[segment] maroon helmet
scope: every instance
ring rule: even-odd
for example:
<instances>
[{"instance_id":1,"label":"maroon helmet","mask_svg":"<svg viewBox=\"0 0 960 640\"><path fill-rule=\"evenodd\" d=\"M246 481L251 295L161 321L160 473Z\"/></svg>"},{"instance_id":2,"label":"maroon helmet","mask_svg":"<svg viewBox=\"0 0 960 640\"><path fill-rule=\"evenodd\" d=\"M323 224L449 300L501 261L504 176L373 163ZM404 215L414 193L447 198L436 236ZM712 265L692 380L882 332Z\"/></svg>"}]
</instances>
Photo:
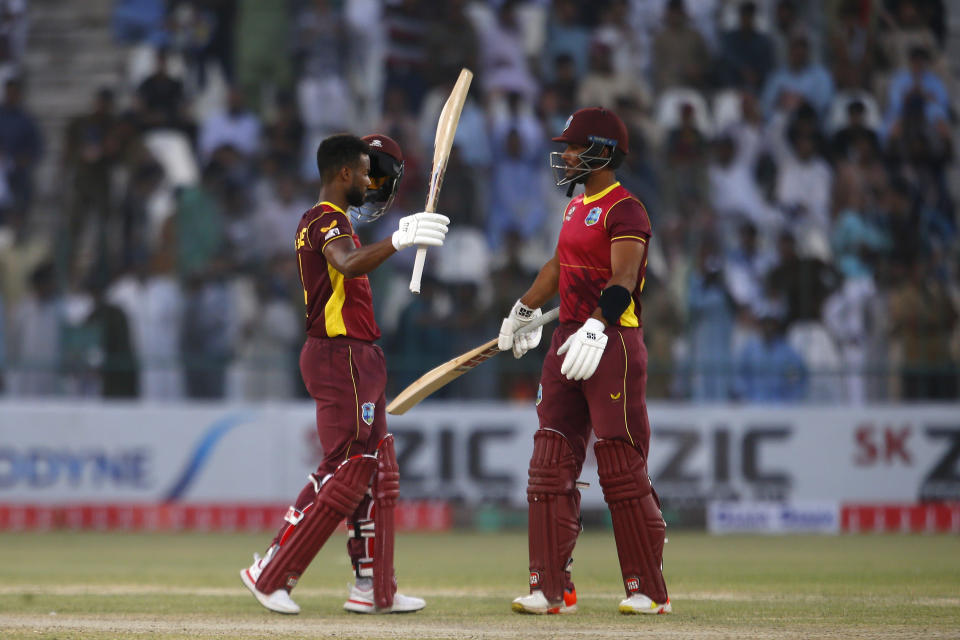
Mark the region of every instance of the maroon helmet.
<instances>
[{"instance_id":1,"label":"maroon helmet","mask_svg":"<svg viewBox=\"0 0 960 640\"><path fill-rule=\"evenodd\" d=\"M550 153L550 166L554 171L558 186L570 183L582 182L590 172L607 167L616 168L624 155L628 154L628 135L626 127L622 120L611 111L601 107L592 107L578 110L569 117L561 135L551 139L555 142L588 147L578 155L579 163L574 166L568 166L560 152ZM610 154L606 156L601 155L605 146L610 148Z\"/></svg>"},{"instance_id":2,"label":"maroon helmet","mask_svg":"<svg viewBox=\"0 0 960 640\"><path fill-rule=\"evenodd\" d=\"M404 163L401 149L398 143L388 136L380 134L374 134L361 138L368 144L370 161L370 185L366 192L363 205L351 209L352 217L359 222L367 222L375 220L383 215L391 205L403 175Z\"/></svg>"}]
</instances>

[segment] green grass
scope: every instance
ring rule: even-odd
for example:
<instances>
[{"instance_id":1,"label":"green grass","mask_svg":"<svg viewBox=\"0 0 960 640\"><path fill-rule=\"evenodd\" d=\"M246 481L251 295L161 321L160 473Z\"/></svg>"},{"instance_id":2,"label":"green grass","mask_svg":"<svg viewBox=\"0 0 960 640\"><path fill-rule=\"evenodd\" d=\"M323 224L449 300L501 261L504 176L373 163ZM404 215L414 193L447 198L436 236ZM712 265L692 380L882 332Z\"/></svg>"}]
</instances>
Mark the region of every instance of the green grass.
<instances>
[{"instance_id":1,"label":"green grass","mask_svg":"<svg viewBox=\"0 0 960 640\"><path fill-rule=\"evenodd\" d=\"M341 532L323 549L293 594L304 610L296 617L277 616L262 609L241 585L236 573L266 541L266 536L207 534L153 535L70 533L0 535L0 638L274 638L278 637L439 638L619 638L637 634L670 638L960 638L960 539L954 536L716 537L690 533L671 533L665 554L665 574L675 614L641 619L617 614L616 605L623 596L612 536L609 532L586 532L577 545L574 573L581 611L568 617L519 616L509 611L510 598L526 592L526 536L521 533L399 536L397 566L401 590L428 599L428 609L409 616L355 616L341 610L350 573Z\"/></svg>"}]
</instances>

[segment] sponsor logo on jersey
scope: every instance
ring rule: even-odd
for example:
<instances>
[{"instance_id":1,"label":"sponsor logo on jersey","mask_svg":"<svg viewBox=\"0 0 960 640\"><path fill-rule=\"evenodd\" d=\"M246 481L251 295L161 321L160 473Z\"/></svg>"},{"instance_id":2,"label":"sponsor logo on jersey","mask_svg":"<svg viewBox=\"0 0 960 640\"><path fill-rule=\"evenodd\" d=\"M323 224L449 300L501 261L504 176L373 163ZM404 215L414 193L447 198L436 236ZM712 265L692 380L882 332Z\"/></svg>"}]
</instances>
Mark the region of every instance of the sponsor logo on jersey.
<instances>
[{"instance_id":1,"label":"sponsor logo on jersey","mask_svg":"<svg viewBox=\"0 0 960 640\"><path fill-rule=\"evenodd\" d=\"M616 393L612 393L611 392L610 397L612 401L616 401L620 399L622 393L618 392Z\"/></svg>"},{"instance_id":2,"label":"sponsor logo on jersey","mask_svg":"<svg viewBox=\"0 0 960 640\"><path fill-rule=\"evenodd\" d=\"M536 407L537 405L538 407L542 400L542 384L537 386L538 387L536 399Z\"/></svg>"},{"instance_id":3,"label":"sponsor logo on jersey","mask_svg":"<svg viewBox=\"0 0 960 640\"><path fill-rule=\"evenodd\" d=\"M584 221L586 226L592 226L598 222L602 211L601 207L593 207L588 213Z\"/></svg>"},{"instance_id":4,"label":"sponsor logo on jersey","mask_svg":"<svg viewBox=\"0 0 960 640\"><path fill-rule=\"evenodd\" d=\"M337 226L337 222L335 219L330 225L323 227L322 226L320 230L323 234L324 233Z\"/></svg>"},{"instance_id":5,"label":"sponsor logo on jersey","mask_svg":"<svg viewBox=\"0 0 960 640\"><path fill-rule=\"evenodd\" d=\"M374 418L375 403L368 403L363 403L361 410L361 416L365 423L372 425Z\"/></svg>"},{"instance_id":6,"label":"sponsor logo on jersey","mask_svg":"<svg viewBox=\"0 0 960 640\"><path fill-rule=\"evenodd\" d=\"M567 211L564 217L564 222L571 220L572 217L575 212L576 208L575 206L571 205Z\"/></svg>"},{"instance_id":7,"label":"sponsor logo on jersey","mask_svg":"<svg viewBox=\"0 0 960 640\"><path fill-rule=\"evenodd\" d=\"M340 235L339 229L335 227L328 229L324 237L324 240L328 240L336 236Z\"/></svg>"}]
</instances>

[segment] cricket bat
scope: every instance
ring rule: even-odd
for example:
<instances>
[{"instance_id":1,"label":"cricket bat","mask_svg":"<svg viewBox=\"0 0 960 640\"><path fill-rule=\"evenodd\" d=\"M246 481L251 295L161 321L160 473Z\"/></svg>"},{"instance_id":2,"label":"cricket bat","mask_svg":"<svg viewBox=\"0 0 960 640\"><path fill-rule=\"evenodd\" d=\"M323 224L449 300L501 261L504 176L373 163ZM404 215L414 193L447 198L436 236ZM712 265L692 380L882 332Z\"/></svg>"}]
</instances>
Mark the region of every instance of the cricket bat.
<instances>
[{"instance_id":1,"label":"cricket bat","mask_svg":"<svg viewBox=\"0 0 960 640\"><path fill-rule=\"evenodd\" d=\"M401 415L436 391L475 367L501 352L498 347L498 339L495 338L434 368L409 385L389 403L386 410L393 415ZM555 320L559 315L559 308L555 308L535 319L518 331L518 333L526 333Z\"/></svg>"},{"instance_id":2,"label":"cricket bat","mask_svg":"<svg viewBox=\"0 0 960 640\"><path fill-rule=\"evenodd\" d=\"M463 68L441 112L436 131L433 163L425 208L425 212L435 212L438 198L461 113L473 76L470 70ZM420 294L422 274L427 250L426 246L420 246L417 250L414 266L409 287L411 292Z\"/></svg>"}]
</instances>

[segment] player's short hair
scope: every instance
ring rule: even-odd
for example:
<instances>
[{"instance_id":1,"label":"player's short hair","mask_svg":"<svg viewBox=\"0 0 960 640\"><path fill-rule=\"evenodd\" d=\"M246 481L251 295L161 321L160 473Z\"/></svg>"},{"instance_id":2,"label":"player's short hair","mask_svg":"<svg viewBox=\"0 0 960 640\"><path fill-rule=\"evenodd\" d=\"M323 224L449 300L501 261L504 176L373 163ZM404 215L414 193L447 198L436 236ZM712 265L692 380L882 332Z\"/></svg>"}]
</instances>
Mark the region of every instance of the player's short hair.
<instances>
[{"instance_id":1,"label":"player's short hair","mask_svg":"<svg viewBox=\"0 0 960 640\"><path fill-rule=\"evenodd\" d=\"M360 156L370 152L368 144L360 138L351 134L336 134L323 140L318 147L316 159L318 171L322 182L325 183L342 168L346 166L355 167L360 161Z\"/></svg>"}]
</instances>

